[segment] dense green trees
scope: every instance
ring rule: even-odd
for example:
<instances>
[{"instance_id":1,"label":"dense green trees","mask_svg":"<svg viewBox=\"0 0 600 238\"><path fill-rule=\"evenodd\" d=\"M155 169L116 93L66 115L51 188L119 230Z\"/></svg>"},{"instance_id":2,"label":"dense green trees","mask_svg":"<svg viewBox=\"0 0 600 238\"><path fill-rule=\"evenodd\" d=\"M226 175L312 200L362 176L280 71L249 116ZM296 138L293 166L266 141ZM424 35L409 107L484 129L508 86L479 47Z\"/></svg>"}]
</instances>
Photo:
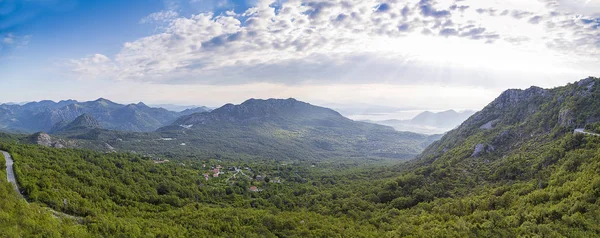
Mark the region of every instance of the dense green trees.
<instances>
[{"instance_id":1,"label":"dense green trees","mask_svg":"<svg viewBox=\"0 0 600 238\"><path fill-rule=\"evenodd\" d=\"M78 224L74 221L70 219L62 219L57 217L53 217L49 211L35 204L29 204L18 195L11 184L6 181L6 174L4 169L5 161L3 155L0 153L0 164L2 164L0 172L0 176L3 180L0 180L0 237L92 237L84 226Z\"/></svg>"},{"instance_id":2,"label":"dense green trees","mask_svg":"<svg viewBox=\"0 0 600 238\"><path fill-rule=\"evenodd\" d=\"M457 236L593 236L600 232L600 212L598 200L600 193L600 137L566 134L555 141L536 144L499 160L486 162L485 158L460 161L451 166L446 163L435 163L425 166L405 165L335 169L329 165L290 164L282 168L280 163L265 161L246 164L261 174L284 180L281 184L240 179L225 181L229 175L204 181L202 163L220 163L225 167L244 164L234 161L185 161L156 164L148 158L131 153L116 153L104 154L85 150L55 149L24 145L4 144L3 148L9 150L15 159L18 178L32 206L15 198L29 212L43 209L36 204L47 206L57 211L81 217L82 226L72 221L53 218L45 211L46 229L59 235L80 233L104 236L128 235L133 237L164 236L227 236L238 234L260 237L290 236L315 237L350 236L354 237ZM252 185L260 187L263 192L251 192L247 189ZM1 192L11 194L10 185ZM33 230L42 228L26 227Z\"/></svg>"}]
</instances>

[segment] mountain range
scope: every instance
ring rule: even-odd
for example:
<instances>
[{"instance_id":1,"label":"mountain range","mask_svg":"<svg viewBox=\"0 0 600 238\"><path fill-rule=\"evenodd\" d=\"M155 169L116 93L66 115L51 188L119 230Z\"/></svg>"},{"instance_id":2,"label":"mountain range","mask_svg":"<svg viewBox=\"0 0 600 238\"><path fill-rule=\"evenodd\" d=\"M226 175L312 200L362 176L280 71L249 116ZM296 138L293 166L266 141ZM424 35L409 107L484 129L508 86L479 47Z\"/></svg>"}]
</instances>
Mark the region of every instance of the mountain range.
<instances>
[{"instance_id":1,"label":"mountain range","mask_svg":"<svg viewBox=\"0 0 600 238\"><path fill-rule=\"evenodd\" d=\"M54 129L68 124L83 114L87 114L97 120L100 126L106 129L125 131L142 132L153 131L163 126L168 125L180 117L194 113L207 111L208 109L204 107L189 109L179 112L175 112L160 108L153 108L141 103L124 105L116 103L106 99L101 98L95 101L81 102L73 100L67 100L56 102L47 100L38 102L32 102L21 105L15 104L4 104L0 105L0 129L7 131L30 133L37 132L50 132Z\"/></svg>"},{"instance_id":2,"label":"mountain range","mask_svg":"<svg viewBox=\"0 0 600 238\"><path fill-rule=\"evenodd\" d=\"M410 131L427 134L440 134L452 130L458 126L468 118L475 113L475 111L467 110L458 112L454 110L448 110L446 111L438 112L424 111L413 118L409 120L395 120L397 119L376 121L370 120L364 120L367 122L383 125L390 126L399 131Z\"/></svg>"},{"instance_id":3,"label":"mountain range","mask_svg":"<svg viewBox=\"0 0 600 238\"><path fill-rule=\"evenodd\" d=\"M72 122L59 124L51 131L57 136L79 142L73 143L84 147L97 149L105 148L128 151L135 151L150 154L178 154L191 152L208 156L218 154L238 157L242 156L302 160L319 160L337 158L370 158L407 159L415 156L434 140L439 139L439 135L430 136L409 132L399 132L390 127L351 120L330 109L316 106L293 99L270 99L266 100L250 99L238 105L228 104L209 112L200 112L180 117L170 125L159 128L156 132L137 133L112 130L106 127L90 113L79 117Z\"/></svg>"}]
</instances>

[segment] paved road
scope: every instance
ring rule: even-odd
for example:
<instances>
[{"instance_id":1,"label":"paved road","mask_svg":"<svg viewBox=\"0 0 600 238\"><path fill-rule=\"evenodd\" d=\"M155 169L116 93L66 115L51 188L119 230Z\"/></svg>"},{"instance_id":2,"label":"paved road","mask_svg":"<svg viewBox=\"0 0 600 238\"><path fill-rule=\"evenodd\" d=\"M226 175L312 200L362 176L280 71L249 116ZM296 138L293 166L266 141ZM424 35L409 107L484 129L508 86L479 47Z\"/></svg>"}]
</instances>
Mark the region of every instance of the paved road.
<instances>
[{"instance_id":1,"label":"paved road","mask_svg":"<svg viewBox=\"0 0 600 238\"><path fill-rule=\"evenodd\" d=\"M589 135L600 136L600 134L588 132L585 132L585 129L581 128L578 128L574 130L574 133L577 133L575 134L579 133Z\"/></svg>"},{"instance_id":2,"label":"paved road","mask_svg":"<svg viewBox=\"0 0 600 238\"><path fill-rule=\"evenodd\" d=\"M13 165L14 161L13 162L12 158L9 153L4 151L0 151L4 155L6 162L6 166L7 178L8 182L12 183L14 186L16 191L20 194L21 194L15 177Z\"/></svg>"},{"instance_id":3,"label":"paved road","mask_svg":"<svg viewBox=\"0 0 600 238\"><path fill-rule=\"evenodd\" d=\"M11 157L9 153L4 151L0 151L4 156L6 161L7 180L14 185L15 190L20 194L22 198L25 198L21 193L19 188L14 174L14 170L13 166L14 162ZM49 208L45 208L48 210L52 213L55 218L66 217L77 221L81 224L83 222L83 218L70 215L60 212L54 210L48 207Z\"/></svg>"}]
</instances>

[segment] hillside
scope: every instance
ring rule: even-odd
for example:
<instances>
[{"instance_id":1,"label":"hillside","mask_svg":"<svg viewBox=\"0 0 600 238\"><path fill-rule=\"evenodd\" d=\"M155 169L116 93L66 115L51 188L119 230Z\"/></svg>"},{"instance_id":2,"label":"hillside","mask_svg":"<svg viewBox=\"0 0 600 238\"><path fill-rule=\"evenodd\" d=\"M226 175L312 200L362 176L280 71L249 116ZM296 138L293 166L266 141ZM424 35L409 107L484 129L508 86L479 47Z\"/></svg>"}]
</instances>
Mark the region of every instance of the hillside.
<instances>
[{"instance_id":1,"label":"hillside","mask_svg":"<svg viewBox=\"0 0 600 238\"><path fill-rule=\"evenodd\" d=\"M320 160L324 158L350 158L371 157L405 159L413 157L429 144L437 138L409 132L398 132L389 127L353 121L330 109L315 106L292 99L276 99L262 100L250 99L239 105L230 104L206 113L197 113L180 118L171 125L157 130L165 138L170 138L174 140L162 142L179 146L183 143L187 147L204 149L221 153L242 153L253 156L259 156L275 158L288 158L304 160Z\"/></svg>"},{"instance_id":2,"label":"hillside","mask_svg":"<svg viewBox=\"0 0 600 238\"><path fill-rule=\"evenodd\" d=\"M96 119L102 127L107 129L125 131L144 132L153 131L160 127L170 124L179 117L193 113L205 111L205 108L197 108L191 109L181 112L175 112L160 108L151 108L142 103L125 105L119 104L106 99L101 98L97 100L86 102L79 102L72 100L67 100L58 102L48 101L33 102L22 105L14 105L4 104L0 105L0 128L6 131L16 131L30 133L42 131L49 132L53 129L64 126L83 114L87 114Z\"/></svg>"},{"instance_id":3,"label":"hillside","mask_svg":"<svg viewBox=\"0 0 600 238\"><path fill-rule=\"evenodd\" d=\"M532 87L525 90L512 89L506 91L482 110L471 117L456 129L451 131L430 146L415 160L402 169L405 174L379 187L379 198L384 198L389 207L408 210L400 214L411 217L399 223L410 228L395 230L399 236L403 236L428 231L420 227L425 226L461 236L495 236L506 237L539 235L548 237L561 236L592 236L600 232L599 219L600 215L599 196L600 176L597 172L600 167L600 137L574 133L574 129L598 124L600 116L600 78L588 78L575 83L551 89ZM424 217L428 220L417 227L412 225Z\"/></svg>"},{"instance_id":4,"label":"hillside","mask_svg":"<svg viewBox=\"0 0 600 238\"><path fill-rule=\"evenodd\" d=\"M35 236L52 237L92 237L83 226L72 221L68 220L62 220L53 216L50 212L36 204L29 204L13 189L13 185L3 179L6 178L5 167L5 160L2 154L0 154L0 181L0 217L2 217L2 222L0 222L0 236L5 237L31 237Z\"/></svg>"},{"instance_id":5,"label":"hillside","mask_svg":"<svg viewBox=\"0 0 600 238\"><path fill-rule=\"evenodd\" d=\"M455 157L457 152L463 157L474 155L478 157L493 156L508 156L518 148L529 142L535 142L540 143L549 142L567 134L572 133L574 129L594 125L600 121L600 91L598 78L588 78L563 87L551 89L544 89L537 87L532 87L525 90L513 89L504 92L481 111L476 113L458 128L450 132L439 141L430 146L420 157L423 162L430 163L446 154ZM477 153L476 147L483 147L486 149Z\"/></svg>"}]
</instances>

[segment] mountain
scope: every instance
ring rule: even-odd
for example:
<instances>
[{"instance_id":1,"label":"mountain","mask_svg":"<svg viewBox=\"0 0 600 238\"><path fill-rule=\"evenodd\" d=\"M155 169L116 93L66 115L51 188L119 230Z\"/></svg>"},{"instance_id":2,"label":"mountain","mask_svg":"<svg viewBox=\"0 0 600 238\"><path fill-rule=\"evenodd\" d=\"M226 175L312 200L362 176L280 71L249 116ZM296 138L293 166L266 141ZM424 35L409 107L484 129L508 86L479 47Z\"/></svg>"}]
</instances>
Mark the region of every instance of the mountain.
<instances>
[{"instance_id":1,"label":"mountain","mask_svg":"<svg viewBox=\"0 0 600 238\"><path fill-rule=\"evenodd\" d=\"M54 128L63 127L83 114L87 114L91 117L95 118L103 128L114 130L126 131L143 132L153 131L163 126L168 125L179 117L191 114L197 112L205 111L205 108L196 108L187 110L183 112L175 112L160 108L155 108L149 107L143 103L124 105L116 103L106 99L101 98L97 100L85 102L79 102L72 100L67 100L58 102L48 101L33 102L22 105L10 105L6 104L0 105L0 128L6 130L27 132L50 131Z\"/></svg>"},{"instance_id":2,"label":"mountain","mask_svg":"<svg viewBox=\"0 0 600 238\"><path fill-rule=\"evenodd\" d=\"M600 134L592 134L600 128L600 79L591 77L562 87L547 89L532 87L524 90L514 89L507 90L482 110L476 113L458 127L444 135L442 139L435 142L413 161L398 168L403 174L386 182L370 193L377 194L380 202L388 209L400 209L398 216L403 218L394 227L404 227L395 234L397 237L426 235L428 231L418 227L426 227L463 237L475 236L488 237L526 237L540 235L549 237L574 236L594 236L600 232L599 219L600 169ZM451 226L461 223L460 228ZM587 130L588 134L580 133Z\"/></svg>"},{"instance_id":3,"label":"mountain","mask_svg":"<svg viewBox=\"0 0 600 238\"><path fill-rule=\"evenodd\" d=\"M63 133L72 132L85 131L100 128L102 128L99 122L89 114L82 114L82 115L76 118L76 119L69 123L65 125L62 125L65 123L58 123L49 131L52 133Z\"/></svg>"},{"instance_id":4,"label":"mountain","mask_svg":"<svg viewBox=\"0 0 600 238\"><path fill-rule=\"evenodd\" d=\"M426 146L437 138L415 133L405 132L398 132L389 127L354 121L344 117L334 110L316 106L293 99L270 99L266 100L250 99L239 105L228 104L209 112L197 113L179 118L170 126L161 128L157 131L164 138L173 139L162 143L176 145L184 144L193 148L202 148L207 151L216 151L224 153L242 153L252 156L261 156L275 158L314 159L341 157L375 157L407 159L416 155ZM155 146L157 149L166 147Z\"/></svg>"},{"instance_id":5,"label":"mountain","mask_svg":"<svg viewBox=\"0 0 600 238\"><path fill-rule=\"evenodd\" d=\"M196 113L207 112L211 111L212 109L209 108L204 106L199 107L189 108L181 111L180 114L183 115L188 115Z\"/></svg>"},{"instance_id":6,"label":"mountain","mask_svg":"<svg viewBox=\"0 0 600 238\"><path fill-rule=\"evenodd\" d=\"M587 78L576 83L552 89L545 89L537 87L531 87L525 90L513 89L504 92L481 111L476 113L466 121L458 128L450 132L441 140L425 151L422 157L426 157L443 151L452 150L459 145L468 144L473 146L472 151L461 151L465 154L477 154L474 148L478 145L483 145L495 154L505 155L521 145L530 141L549 142L556 138L573 132L574 128L584 128L600 121L600 103L597 99L600 94L598 78Z\"/></svg>"},{"instance_id":7,"label":"mountain","mask_svg":"<svg viewBox=\"0 0 600 238\"><path fill-rule=\"evenodd\" d=\"M412 119L410 121L411 124L419 125L423 125L441 128L453 128L459 125L476 112L468 110L467 111L457 112L453 110L448 110L446 111L436 113L427 111L426 111L416 116Z\"/></svg>"},{"instance_id":8,"label":"mountain","mask_svg":"<svg viewBox=\"0 0 600 238\"><path fill-rule=\"evenodd\" d=\"M409 131L427 134L439 134L444 133L458 126L476 112L469 110L458 112L451 110L444 111L435 113L436 112L425 111L419 114L410 120L399 120L391 119L393 120L374 121L368 120L367 122L383 125L390 126L399 131Z\"/></svg>"},{"instance_id":9,"label":"mountain","mask_svg":"<svg viewBox=\"0 0 600 238\"><path fill-rule=\"evenodd\" d=\"M187 106L183 105L165 104L152 104L154 105L149 105L149 106L157 108L163 108L172 111L178 112L182 112L186 110L197 110L199 111L196 112L200 112L199 110L206 111L208 111L212 110L212 109L205 106Z\"/></svg>"}]
</instances>

